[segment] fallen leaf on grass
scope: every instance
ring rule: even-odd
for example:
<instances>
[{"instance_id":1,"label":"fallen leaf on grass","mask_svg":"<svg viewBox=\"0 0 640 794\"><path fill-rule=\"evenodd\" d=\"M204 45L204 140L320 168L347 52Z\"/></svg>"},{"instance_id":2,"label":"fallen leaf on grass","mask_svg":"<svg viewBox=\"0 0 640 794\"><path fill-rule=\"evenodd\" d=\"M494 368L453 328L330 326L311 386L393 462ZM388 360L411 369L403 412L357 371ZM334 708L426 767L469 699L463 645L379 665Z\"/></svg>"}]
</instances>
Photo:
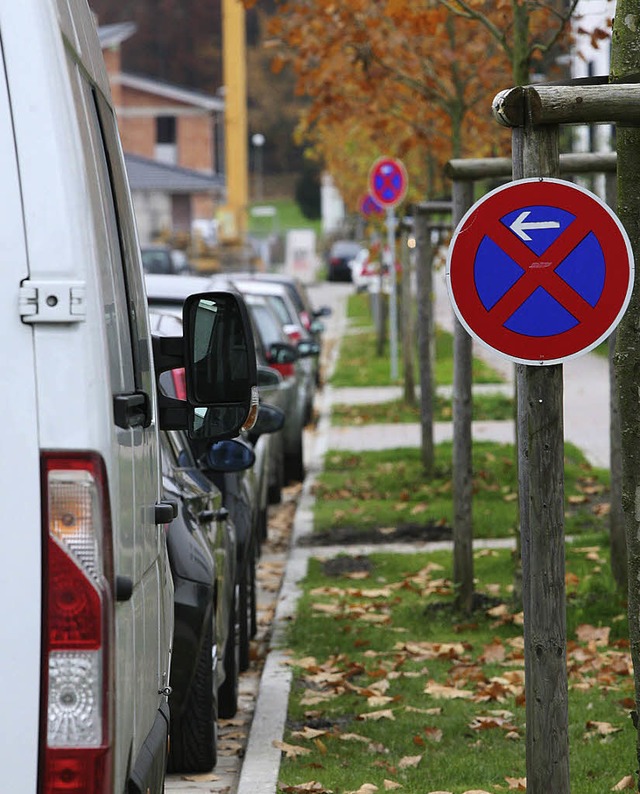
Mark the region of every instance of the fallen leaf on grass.
<instances>
[{"instance_id":1,"label":"fallen leaf on grass","mask_svg":"<svg viewBox=\"0 0 640 794\"><path fill-rule=\"evenodd\" d=\"M291 736L295 738L306 739L314 739L327 733L327 730L314 729L306 726L301 730L292 732Z\"/></svg>"},{"instance_id":2,"label":"fallen leaf on grass","mask_svg":"<svg viewBox=\"0 0 640 794\"><path fill-rule=\"evenodd\" d=\"M307 748L286 743L275 739L272 744L275 748L284 752L287 758L294 758L300 755L307 755L312 751Z\"/></svg>"},{"instance_id":3,"label":"fallen leaf on grass","mask_svg":"<svg viewBox=\"0 0 640 794\"><path fill-rule=\"evenodd\" d=\"M374 792L378 791L378 787L373 784L366 783L362 785L358 790L354 791L348 791L344 794L374 794Z\"/></svg>"},{"instance_id":4,"label":"fallen leaf on grass","mask_svg":"<svg viewBox=\"0 0 640 794\"><path fill-rule=\"evenodd\" d=\"M576 628L576 636L581 642L590 643L595 643L596 647L606 647L609 643L610 627L595 627L589 624L582 624Z\"/></svg>"},{"instance_id":5,"label":"fallen leaf on grass","mask_svg":"<svg viewBox=\"0 0 640 794\"><path fill-rule=\"evenodd\" d=\"M505 780L507 783L510 790L526 791L526 777L518 778L506 777Z\"/></svg>"},{"instance_id":6,"label":"fallen leaf on grass","mask_svg":"<svg viewBox=\"0 0 640 794\"><path fill-rule=\"evenodd\" d=\"M613 726L610 722L594 721L589 720L586 724L587 733L585 734L585 738L596 735L601 736L607 736L621 731L622 728Z\"/></svg>"},{"instance_id":7,"label":"fallen leaf on grass","mask_svg":"<svg viewBox=\"0 0 640 794\"><path fill-rule=\"evenodd\" d=\"M385 779L383 782L384 788L388 791L398 789L404 787L400 783L391 780Z\"/></svg>"},{"instance_id":8,"label":"fallen leaf on grass","mask_svg":"<svg viewBox=\"0 0 640 794\"><path fill-rule=\"evenodd\" d=\"M455 687L451 687L439 684L434 681L430 681L424 689L424 693L432 696L433 697L447 699L469 699L473 698L473 693L467 690L460 689Z\"/></svg>"},{"instance_id":9,"label":"fallen leaf on grass","mask_svg":"<svg viewBox=\"0 0 640 794\"><path fill-rule=\"evenodd\" d=\"M391 709L386 709L373 712L369 712L358 715L357 719L362 720L375 720L386 719L395 720L395 717Z\"/></svg>"},{"instance_id":10,"label":"fallen leaf on grass","mask_svg":"<svg viewBox=\"0 0 640 794\"><path fill-rule=\"evenodd\" d=\"M422 754L417 756L406 756L402 758L398 764L399 769L403 769L417 767L422 759Z\"/></svg>"},{"instance_id":11,"label":"fallen leaf on grass","mask_svg":"<svg viewBox=\"0 0 640 794\"><path fill-rule=\"evenodd\" d=\"M635 790L635 784L633 775L628 775L623 778L611 789L612 791Z\"/></svg>"},{"instance_id":12,"label":"fallen leaf on grass","mask_svg":"<svg viewBox=\"0 0 640 794\"><path fill-rule=\"evenodd\" d=\"M287 794L305 794L308 792L313 792L313 794L333 794L332 790L327 789L318 781L311 781L290 786L279 784L279 789Z\"/></svg>"}]
</instances>

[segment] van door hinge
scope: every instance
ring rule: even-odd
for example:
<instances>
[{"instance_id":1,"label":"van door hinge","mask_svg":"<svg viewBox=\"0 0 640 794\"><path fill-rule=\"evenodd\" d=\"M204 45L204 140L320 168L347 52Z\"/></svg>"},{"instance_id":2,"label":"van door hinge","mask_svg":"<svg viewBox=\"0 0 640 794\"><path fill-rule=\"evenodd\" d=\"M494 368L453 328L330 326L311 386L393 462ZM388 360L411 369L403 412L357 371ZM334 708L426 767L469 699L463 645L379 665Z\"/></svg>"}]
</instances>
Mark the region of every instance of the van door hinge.
<instances>
[{"instance_id":1,"label":"van door hinge","mask_svg":"<svg viewBox=\"0 0 640 794\"><path fill-rule=\"evenodd\" d=\"M58 281L32 280L28 279L22 282L19 294L19 307L20 315L24 322L31 323L76 323L86 321L86 287L84 282L63 280Z\"/></svg>"}]
</instances>

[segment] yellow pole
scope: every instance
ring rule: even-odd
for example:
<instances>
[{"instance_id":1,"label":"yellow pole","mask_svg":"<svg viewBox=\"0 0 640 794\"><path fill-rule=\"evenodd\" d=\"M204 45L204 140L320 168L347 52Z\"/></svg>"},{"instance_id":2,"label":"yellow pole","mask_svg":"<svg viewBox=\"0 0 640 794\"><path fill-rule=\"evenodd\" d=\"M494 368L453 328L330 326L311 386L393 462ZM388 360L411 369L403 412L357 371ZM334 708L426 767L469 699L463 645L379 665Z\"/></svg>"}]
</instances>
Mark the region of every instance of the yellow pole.
<instances>
[{"instance_id":1,"label":"yellow pole","mask_svg":"<svg viewBox=\"0 0 640 794\"><path fill-rule=\"evenodd\" d=\"M222 12L223 34L223 67L225 94L225 168L227 188L227 205L233 216L237 233L237 241L243 242L247 227L248 181L248 153L246 61L245 18L244 5L238 0L223 0Z\"/></svg>"}]
</instances>

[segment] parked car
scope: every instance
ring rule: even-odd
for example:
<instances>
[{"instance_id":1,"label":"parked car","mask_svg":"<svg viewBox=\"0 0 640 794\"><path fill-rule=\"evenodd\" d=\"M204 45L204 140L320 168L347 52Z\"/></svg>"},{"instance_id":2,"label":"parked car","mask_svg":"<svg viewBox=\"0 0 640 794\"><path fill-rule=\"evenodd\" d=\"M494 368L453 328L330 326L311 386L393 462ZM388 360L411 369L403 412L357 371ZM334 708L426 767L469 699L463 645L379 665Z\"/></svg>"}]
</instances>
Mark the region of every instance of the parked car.
<instances>
[{"instance_id":1,"label":"parked car","mask_svg":"<svg viewBox=\"0 0 640 794\"><path fill-rule=\"evenodd\" d=\"M350 261L356 257L361 247L358 242L351 240L336 240L330 247L327 258L327 280L332 281L343 281L350 282L352 278L351 274Z\"/></svg>"},{"instance_id":2,"label":"parked car","mask_svg":"<svg viewBox=\"0 0 640 794\"><path fill-rule=\"evenodd\" d=\"M271 461L268 436L278 432L285 422L284 415L273 414L267 405L259 406L256 426L245 434L245 439L254 445L256 465L241 472L217 471L207 465L207 438L190 442L195 459L209 478L222 492L225 506L229 511L235 525L237 535L239 604L240 670L246 670L249 665L249 644L257 629L255 616L256 606L255 568L261 541L266 532L268 467ZM179 321L184 300L195 289L212 286L212 280L205 277L147 275L145 281L153 326L159 334L177 335L174 324ZM172 381L166 380L163 386L168 393L181 395L186 385L174 371ZM229 284L220 280L216 283L219 289L231 289ZM244 302L238 292L237 299ZM273 377L268 382L273 385Z\"/></svg>"},{"instance_id":3,"label":"parked car","mask_svg":"<svg viewBox=\"0 0 640 794\"><path fill-rule=\"evenodd\" d=\"M209 412L220 410L228 433L247 421L256 374L251 331L234 295L220 300L209 289L184 306L182 339L175 350L150 335L137 230L107 76L93 16L86 2L74 0L25 0L2 4L0 12L0 163L0 234L5 261L0 269L0 335L8 351L2 404L4 457L0 484L7 529L3 536L4 567L0 581L0 631L4 645L0 655L2 734L0 757L3 791L23 794L81 792L160 794L164 789L169 727L168 690L173 627L173 587L164 529L173 519L175 507L162 497L159 429L169 424L196 432L207 424ZM186 368L188 399L170 407L158 394L157 376L170 358ZM212 361L229 360L232 354L240 372L213 392L207 378ZM235 350L227 340L225 315L238 319Z\"/></svg>"},{"instance_id":4,"label":"parked car","mask_svg":"<svg viewBox=\"0 0 640 794\"><path fill-rule=\"evenodd\" d=\"M232 282L246 298L249 295L260 295L270 304L289 342L295 345L299 359L296 368L301 376L299 383L299 398L302 402L302 417L303 425L307 425L312 419L318 376L320 346L305 328L285 286L276 282L257 279L242 279L231 274Z\"/></svg>"},{"instance_id":5,"label":"parked car","mask_svg":"<svg viewBox=\"0 0 640 794\"><path fill-rule=\"evenodd\" d=\"M253 321L257 348L262 350L266 364L278 372L282 377L281 392L282 405L285 416L285 421L282 433L282 459L278 461L274 469L275 480L271 479L269 487L269 502L274 503L279 501L281 488L288 481L303 481L305 472L303 443L305 403L303 385L307 376L300 366L298 346L294 346L288 338L273 308L264 296L257 294L246 294L245 301Z\"/></svg>"},{"instance_id":6,"label":"parked car","mask_svg":"<svg viewBox=\"0 0 640 794\"><path fill-rule=\"evenodd\" d=\"M312 303L305 285L300 279L281 273L273 273L257 272L252 274L248 273L233 274L235 279L255 278L260 281L277 283L284 286L297 312L302 326L320 347L320 357L322 352L322 338L324 330L324 324L320 318L330 316L332 311L331 307L326 305L317 308L313 307ZM320 375L319 368L317 368L317 385L320 385Z\"/></svg>"},{"instance_id":7,"label":"parked car","mask_svg":"<svg viewBox=\"0 0 640 794\"><path fill-rule=\"evenodd\" d=\"M201 471L194 458L187 438L179 431L161 432L163 486L165 499L177 502L177 515L170 525L166 536L174 587L174 639L170 683L171 737L168 768L173 772L207 772L215 766L217 759L217 719L233 717L237 711L239 667L237 622L239 593L236 580L237 542L235 527L222 503L222 494ZM238 470L252 466L254 455L250 447L237 440L224 440L210 445L208 456L212 468Z\"/></svg>"},{"instance_id":8,"label":"parked car","mask_svg":"<svg viewBox=\"0 0 640 794\"><path fill-rule=\"evenodd\" d=\"M141 253L143 268L146 274L187 274L191 273L191 266L187 256L184 251L163 245L146 245L141 248Z\"/></svg>"}]
</instances>

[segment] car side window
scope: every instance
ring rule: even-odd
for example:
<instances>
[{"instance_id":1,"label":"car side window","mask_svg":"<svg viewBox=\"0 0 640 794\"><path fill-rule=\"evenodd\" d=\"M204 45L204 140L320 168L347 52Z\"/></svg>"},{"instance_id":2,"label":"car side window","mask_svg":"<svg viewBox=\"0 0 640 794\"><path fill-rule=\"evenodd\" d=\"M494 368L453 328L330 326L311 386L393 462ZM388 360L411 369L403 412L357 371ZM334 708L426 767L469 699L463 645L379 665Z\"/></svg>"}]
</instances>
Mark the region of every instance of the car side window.
<instances>
[{"instance_id":1,"label":"car side window","mask_svg":"<svg viewBox=\"0 0 640 794\"><path fill-rule=\"evenodd\" d=\"M127 305L127 291L118 235L118 228L113 203L105 199L110 195L108 166L98 118L95 109L91 88L74 61L69 58L68 63L75 102L79 115L84 116L87 123L80 126L85 156L94 165L88 170L98 178L89 182L89 194L95 220L94 229L97 244L102 260L102 266L99 270L100 274L103 306L106 323L111 387L114 394L130 392L136 388L131 330L127 316L117 308Z\"/></svg>"},{"instance_id":2,"label":"car side window","mask_svg":"<svg viewBox=\"0 0 640 794\"><path fill-rule=\"evenodd\" d=\"M148 352L150 348L146 295L144 287L140 248L128 180L123 164L124 160L122 156L109 157L109 153L121 153L121 146L115 116L103 96L94 91L94 106L98 116L109 170L109 181L115 207L120 211L116 213L123 266L125 271L130 323L134 340L140 340L132 347L132 352L136 376L136 387L150 393L153 389L153 375Z\"/></svg>"}]
</instances>

